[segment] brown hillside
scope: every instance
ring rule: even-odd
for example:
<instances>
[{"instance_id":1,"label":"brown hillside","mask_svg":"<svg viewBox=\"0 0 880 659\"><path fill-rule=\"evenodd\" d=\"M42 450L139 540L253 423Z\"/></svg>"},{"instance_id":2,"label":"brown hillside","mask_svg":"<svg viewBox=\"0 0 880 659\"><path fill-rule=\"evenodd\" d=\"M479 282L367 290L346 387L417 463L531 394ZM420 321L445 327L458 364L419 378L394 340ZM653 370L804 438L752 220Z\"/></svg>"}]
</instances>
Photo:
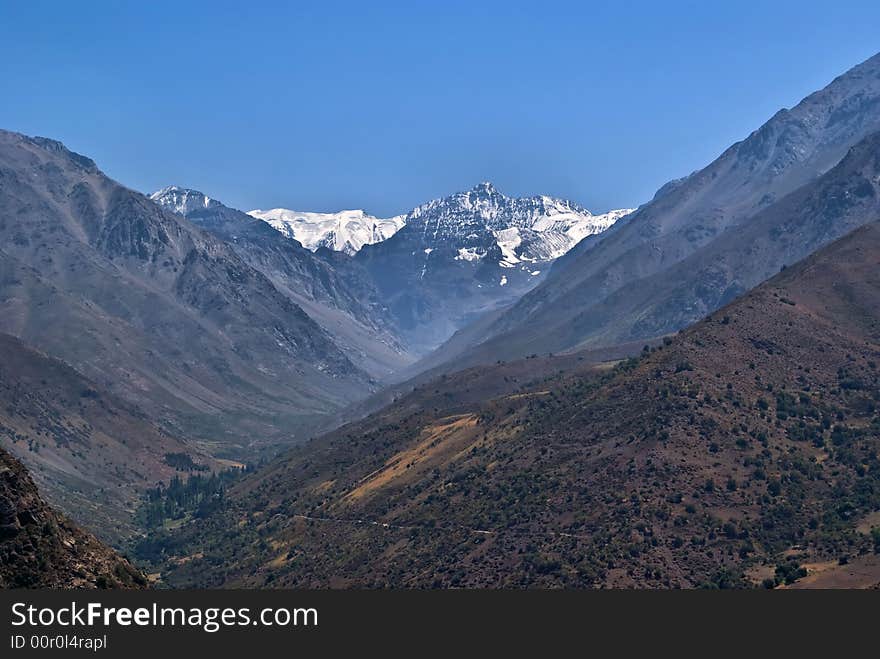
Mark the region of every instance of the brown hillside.
<instances>
[{"instance_id":1,"label":"brown hillside","mask_svg":"<svg viewBox=\"0 0 880 659\"><path fill-rule=\"evenodd\" d=\"M366 420L345 427L288 456L240 484L227 510L165 539L170 558L164 577L172 583L233 586L576 587L645 587L744 586L798 579L802 567L854 562L864 581L880 580L867 558L876 548L866 524L880 508L880 225L872 223L836 242L655 349L614 367L552 376L489 401L444 407L408 405L409 396ZM184 562L173 557L199 556Z\"/></svg>"},{"instance_id":2,"label":"brown hillside","mask_svg":"<svg viewBox=\"0 0 880 659\"><path fill-rule=\"evenodd\" d=\"M40 497L34 484L23 465L0 448L0 588L138 588L147 586L143 575L122 558L91 535L83 531L48 507Z\"/></svg>"}]
</instances>

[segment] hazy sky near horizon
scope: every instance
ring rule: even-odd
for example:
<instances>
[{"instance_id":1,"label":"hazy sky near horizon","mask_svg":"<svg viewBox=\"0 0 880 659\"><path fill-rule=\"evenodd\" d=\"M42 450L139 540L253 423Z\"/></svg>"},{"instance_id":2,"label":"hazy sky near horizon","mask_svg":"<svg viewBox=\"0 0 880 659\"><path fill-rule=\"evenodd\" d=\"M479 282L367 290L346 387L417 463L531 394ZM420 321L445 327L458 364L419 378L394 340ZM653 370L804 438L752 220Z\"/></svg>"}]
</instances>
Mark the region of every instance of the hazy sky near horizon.
<instances>
[{"instance_id":1,"label":"hazy sky near horizon","mask_svg":"<svg viewBox=\"0 0 880 659\"><path fill-rule=\"evenodd\" d=\"M880 50L880 3L864 1L619 2L334 2L74 2L6 1L0 7L0 69L3 81L0 128L56 138L93 159L112 177L145 193L171 183L194 187L239 209L278 207L325 211L359 207L383 216L401 211L489 179L508 195L548 194L572 199L595 211L636 205L649 199L661 184L700 168L773 115Z\"/></svg>"}]
</instances>

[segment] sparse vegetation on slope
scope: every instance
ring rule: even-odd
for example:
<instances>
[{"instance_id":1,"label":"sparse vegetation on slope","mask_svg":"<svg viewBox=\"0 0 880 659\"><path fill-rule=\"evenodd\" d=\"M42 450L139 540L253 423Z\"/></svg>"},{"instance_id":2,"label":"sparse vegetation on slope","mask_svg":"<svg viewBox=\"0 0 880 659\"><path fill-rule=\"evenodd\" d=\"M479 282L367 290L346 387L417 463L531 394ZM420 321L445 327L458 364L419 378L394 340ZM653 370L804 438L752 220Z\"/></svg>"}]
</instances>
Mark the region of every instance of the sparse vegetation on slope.
<instances>
[{"instance_id":1,"label":"sparse vegetation on slope","mask_svg":"<svg viewBox=\"0 0 880 659\"><path fill-rule=\"evenodd\" d=\"M745 587L797 582L809 563L855 560L876 550L869 534L858 531L860 520L880 509L880 368L880 227L875 223L858 230L661 345L610 369L553 376L487 402L451 406L403 400L364 421L347 426L253 475L231 491L225 509L168 537L165 577L172 584L224 586L593 587Z\"/></svg>"}]
</instances>

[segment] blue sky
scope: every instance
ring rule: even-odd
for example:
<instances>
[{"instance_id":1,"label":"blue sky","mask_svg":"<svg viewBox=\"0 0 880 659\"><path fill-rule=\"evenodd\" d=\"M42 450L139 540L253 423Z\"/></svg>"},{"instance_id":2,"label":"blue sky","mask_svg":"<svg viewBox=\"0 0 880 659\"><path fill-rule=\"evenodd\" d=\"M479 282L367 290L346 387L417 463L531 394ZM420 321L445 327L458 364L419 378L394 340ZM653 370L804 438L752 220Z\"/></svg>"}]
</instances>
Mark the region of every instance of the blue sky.
<instances>
[{"instance_id":1,"label":"blue sky","mask_svg":"<svg viewBox=\"0 0 880 659\"><path fill-rule=\"evenodd\" d=\"M880 49L880 3L874 2L540 2L252 2L53 2L5 0L0 7L0 127L55 138L92 157L114 178L144 192L172 183L195 187L238 208L286 206L306 211L364 207L377 215L400 212L420 203L490 179L507 194L549 194L571 198L596 211L646 202L660 185L704 165L773 115Z\"/></svg>"}]
</instances>

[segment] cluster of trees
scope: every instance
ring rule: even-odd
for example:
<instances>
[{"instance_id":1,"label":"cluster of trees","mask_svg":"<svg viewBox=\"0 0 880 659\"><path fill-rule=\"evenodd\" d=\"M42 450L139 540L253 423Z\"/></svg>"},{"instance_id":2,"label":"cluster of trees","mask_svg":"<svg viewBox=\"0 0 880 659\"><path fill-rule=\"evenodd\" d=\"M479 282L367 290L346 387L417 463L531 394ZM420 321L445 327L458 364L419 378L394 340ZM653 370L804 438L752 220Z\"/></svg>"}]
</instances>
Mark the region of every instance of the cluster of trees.
<instances>
[{"instance_id":1,"label":"cluster of trees","mask_svg":"<svg viewBox=\"0 0 880 659\"><path fill-rule=\"evenodd\" d=\"M147 529L162 527L166 522L185 519L189 515L197 517L204 517L219 509L223 504L226 489L229 483L240 476L244 470L238 469L232 469L207 475L199 474L190 475L185 481L175 474L167 486L161 485L147 491L144 500L138 513L139 522Z\"/></svg>"},{"instance_id":2,"label":"cluster of trees","mask_svg":"<svg viewBox=\"0 0 880 659\"><path fill-rule=\"evenodd\" d=\"M799 579L807 576L807 570L795 561L787 561L776 566L774 578L769 578L764 580L763 585L766 588L772 588L783 583L787 585L792 584Z\"/></svg>"},{"instance_id":3,"label":"cluster of trees","mask_svg":"<svg viewBox=\"0 0 880 659\"><path fill-rule=\"evenodd\" d=\"M189 454L182 452L174 452L172 453L165 453L164 460L168 465L179 471L207 471L208 467L204 465L196 463Z\"/></svg>"}]
</instances>

